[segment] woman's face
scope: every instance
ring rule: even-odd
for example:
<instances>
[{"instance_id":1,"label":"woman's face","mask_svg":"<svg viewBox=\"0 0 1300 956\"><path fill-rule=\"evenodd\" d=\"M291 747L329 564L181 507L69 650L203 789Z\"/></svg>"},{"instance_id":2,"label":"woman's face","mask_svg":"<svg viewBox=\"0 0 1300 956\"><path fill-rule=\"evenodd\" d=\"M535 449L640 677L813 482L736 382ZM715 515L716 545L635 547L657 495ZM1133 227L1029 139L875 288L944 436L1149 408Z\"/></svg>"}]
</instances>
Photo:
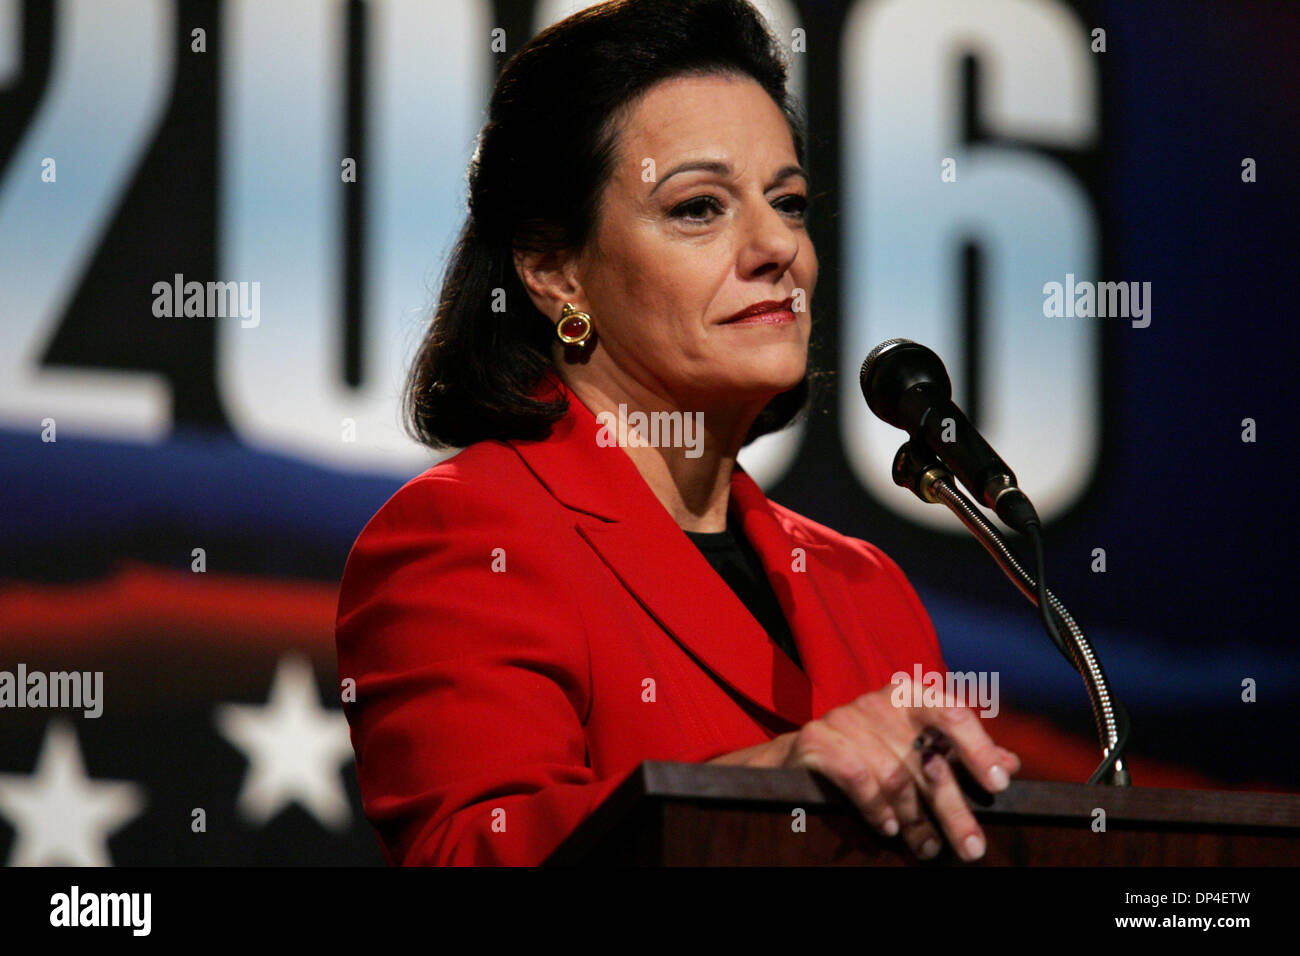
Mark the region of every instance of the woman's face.
<instances>
[{"instance_id":1,"label":"woman's face","mask_svg":"<svg viewBox=\"0 0 1300 956\"><path fill-rule=\"evenodd\" d=\"M818 262L803 219L808 193L784 114L758 83L745 77L678 77L653 86L635 104L618 139L614 171L603 197L596 233L577 263L576 277L599 340L588 365L571 369L578 378L593 375L638 400L661 399L690 412L729 403L759 403L798 384L805 372L811 319L808 309L817 276ZM737 312L764 301L782 302L793 297L794 313L728 323Z\"/></svg>"}]
</instances>

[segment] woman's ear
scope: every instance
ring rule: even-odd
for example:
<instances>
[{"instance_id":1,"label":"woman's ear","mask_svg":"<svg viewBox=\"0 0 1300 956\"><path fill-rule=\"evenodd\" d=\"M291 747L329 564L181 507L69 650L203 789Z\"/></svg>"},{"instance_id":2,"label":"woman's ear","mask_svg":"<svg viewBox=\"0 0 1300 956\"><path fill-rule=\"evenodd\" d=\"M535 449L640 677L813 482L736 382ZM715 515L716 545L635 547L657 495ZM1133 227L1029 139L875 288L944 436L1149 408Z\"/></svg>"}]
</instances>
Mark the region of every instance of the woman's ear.
<instances>
[{"instance_id":1,"label":"woman's ear","mask_svg":"<svg viewBox=\"0 0 1300 956\"><path fill-rule=\"evenodd\" d=\"M566 251L527 252L516 249L513 253L514 266L520 281L536 308L552 322L558 321L564 302L570 302L582 309L583 289L576 276L576 263L573 256Z\"/></svg>"}]
</instances>

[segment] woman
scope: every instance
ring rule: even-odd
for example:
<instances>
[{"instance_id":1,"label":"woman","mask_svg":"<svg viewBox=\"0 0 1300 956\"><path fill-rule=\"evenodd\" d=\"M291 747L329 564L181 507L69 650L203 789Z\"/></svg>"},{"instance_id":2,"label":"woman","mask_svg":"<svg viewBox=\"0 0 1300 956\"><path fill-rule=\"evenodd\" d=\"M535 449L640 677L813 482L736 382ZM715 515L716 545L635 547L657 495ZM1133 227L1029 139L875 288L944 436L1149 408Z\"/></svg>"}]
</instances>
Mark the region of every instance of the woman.
<instances>
[{"instance_id":1,"label":"woman","mask_svg":"<svg viewBox=\"0 0 1300 956\"><path fill-rule=\"evenodd\" d=\"M931 623L901 571L881 552L773 504L735 462L744 443L788 423L808 399L809 303L819 268L804 222L808 193L803 138L777 46L744 0L661 3L632 0L592 7L539 34L502 72L470 171L470 217L451 261L438 310L412 370L407 406L415 433L428 444L465 449L407 484L375 516L356 541L343 578L337 630L340 677L356 679L356 701L346 704L365 810L391 863L539 863L644 759L812 768L843 788L871 825L928 859L940 852L942 832L962 860L982 856L985 842L946 761L918 742L940 739L990 791L1004 788L1020 761L992 742L967 709L893 707L891 674L946 670Z\"/></svg>"}]
</instances>

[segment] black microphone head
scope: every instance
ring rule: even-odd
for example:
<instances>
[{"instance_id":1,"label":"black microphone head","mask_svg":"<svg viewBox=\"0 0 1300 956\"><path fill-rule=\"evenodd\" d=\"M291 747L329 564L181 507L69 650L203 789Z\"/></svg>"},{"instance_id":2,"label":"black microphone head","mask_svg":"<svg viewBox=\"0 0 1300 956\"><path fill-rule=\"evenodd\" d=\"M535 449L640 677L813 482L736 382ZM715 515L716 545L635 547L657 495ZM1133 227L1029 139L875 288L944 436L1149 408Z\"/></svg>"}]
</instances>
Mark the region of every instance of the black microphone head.
<instances>
[{"instance_id":1,"label":"black microphone head","mask_svg":"<svg viewBox=\"0 0 1300 956\"><path fill-rule=\"evenodd\" d=\"M899 402L904 393L918 384L928 384L938 392L943 399L951 399L951 384L945 368L938 355L929 348L907 339L895 338L884 341L876 346L865 359L860 372L860 384L863 395L871 411L880 419L896 427L911 430L900 415Z\"/></svg>"}]
</instances>

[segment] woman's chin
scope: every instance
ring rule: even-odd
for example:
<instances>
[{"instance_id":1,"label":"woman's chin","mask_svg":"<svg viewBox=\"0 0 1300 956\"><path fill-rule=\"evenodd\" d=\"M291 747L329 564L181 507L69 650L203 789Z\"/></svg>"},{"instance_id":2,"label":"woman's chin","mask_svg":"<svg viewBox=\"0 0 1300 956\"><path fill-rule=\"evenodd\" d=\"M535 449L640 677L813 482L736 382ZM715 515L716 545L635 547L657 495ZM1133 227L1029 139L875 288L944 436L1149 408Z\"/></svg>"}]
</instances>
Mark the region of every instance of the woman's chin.
<instances>
[{"instance_id":1,"label":"woman's chin","mask_svg":"<svg viewBox=\"0 0 1300 956\"><path fill-rule=\"evenodd\" d=\"M806 370L806 363L773 368L748 368L738 371L734 377L719 378L714 386L706 390L712 398L729 401L746 402L769 399L796 387L803 380Z\"/></svg>"},{"instance_id":2,"label":"woman's chin","mask_svg":"<svg viewBox=\"0 0 1300 956\"><path fill-rule=\"evenodd\" d=\"M773 356L771 361L759 361L748 367L744 372L756 391L777 394L787 391L797 386L805 377L807 370L806 352L800 351L797 355L788 357Z\"/></svg>"}]
</instances>

